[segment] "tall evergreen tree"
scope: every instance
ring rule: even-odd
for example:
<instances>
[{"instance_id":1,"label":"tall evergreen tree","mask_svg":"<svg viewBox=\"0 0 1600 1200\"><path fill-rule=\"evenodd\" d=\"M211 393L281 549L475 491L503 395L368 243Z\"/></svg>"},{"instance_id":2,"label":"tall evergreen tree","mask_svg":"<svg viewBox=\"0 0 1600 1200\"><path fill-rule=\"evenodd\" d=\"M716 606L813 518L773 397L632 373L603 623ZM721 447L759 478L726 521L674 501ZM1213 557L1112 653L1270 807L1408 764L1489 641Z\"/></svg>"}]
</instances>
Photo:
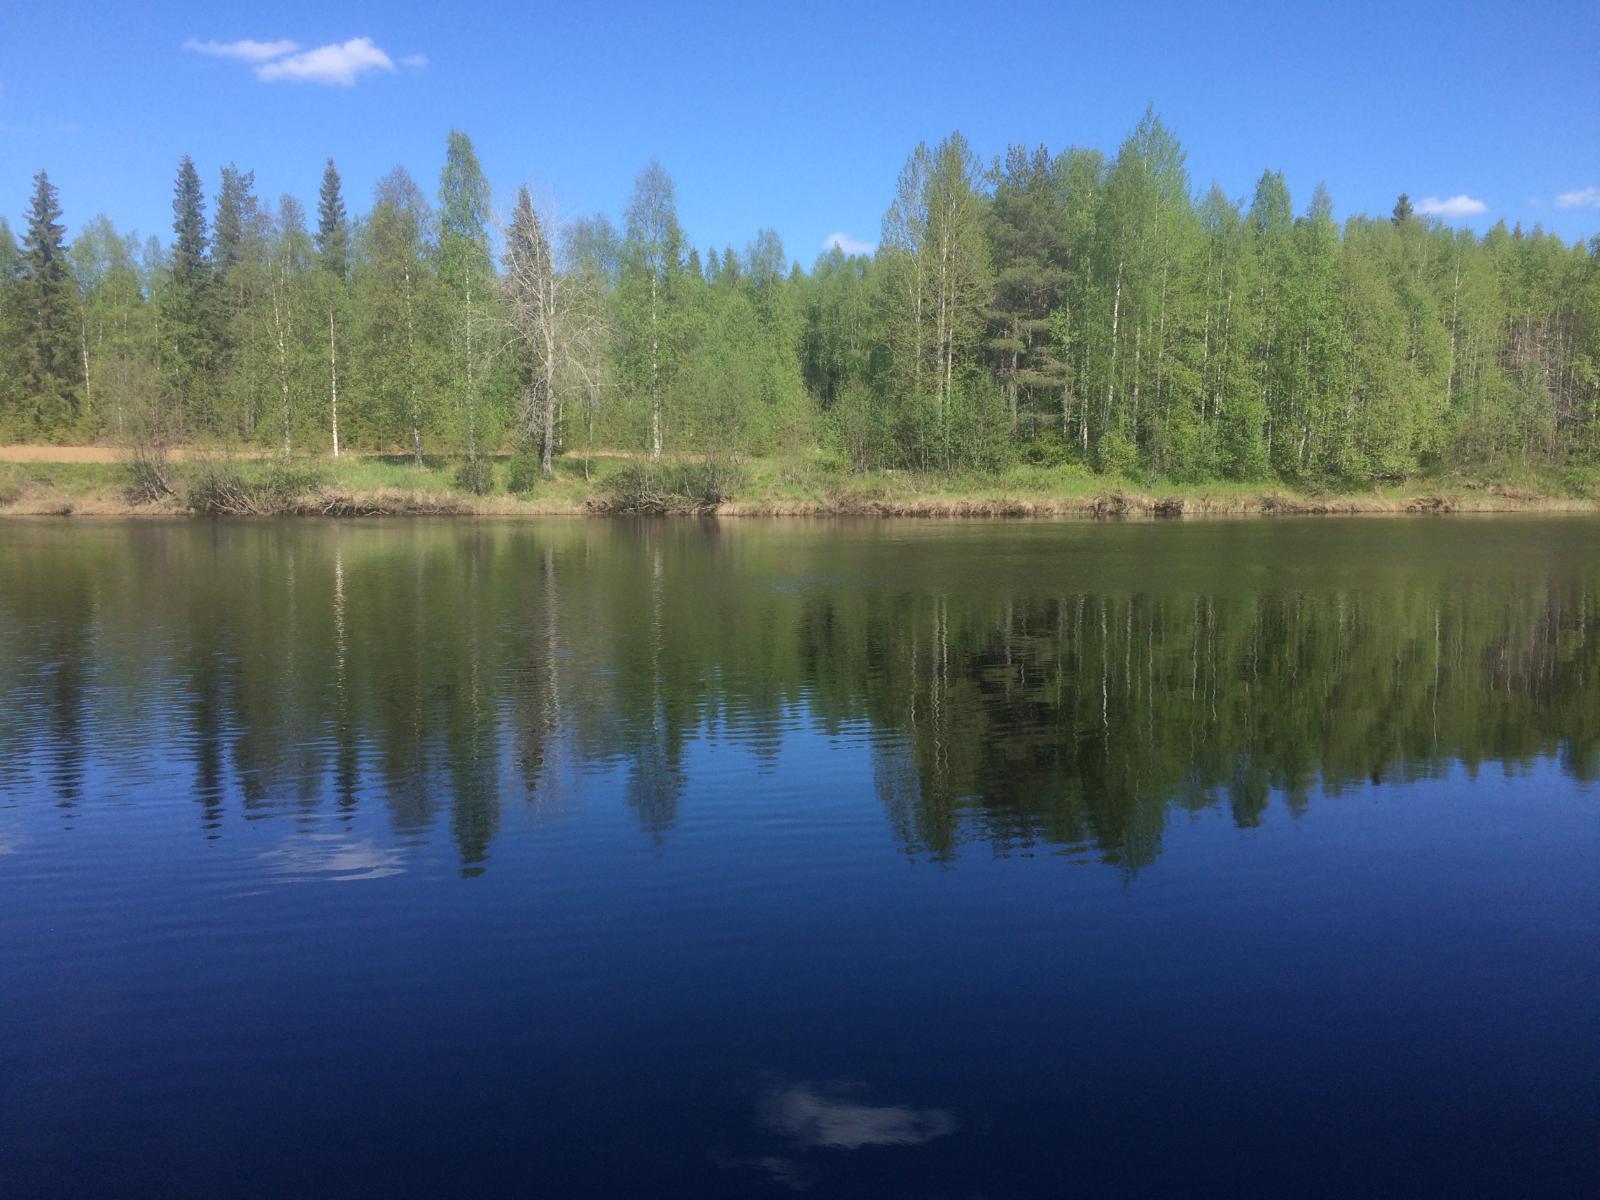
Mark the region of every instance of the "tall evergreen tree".
<instances>
[{"instance_id":1,"label":"tall evergreen tree","mask_svg":"<svg viewBox=\"0 0 1600 1200\"><path fill-rule=\"evenodd\" d=\"M332 454L337 458L341 452L339 417L339 365L343 341L344 311L348 302L347 286L350 263L350 232L340 177L331 156L327 160L319 191L318 216L315 246L322 271L318 284L322 311L327 325L328 413Z\"/></svg>"},{"instance_id":2,"label":"tall evergreen tree","mask_svg":"<svg viewBox=\"0 0 1600 1200\"><path fill-rule=\"evenodd\" d=\"M254 173L230 164L222 168L211 247L212 274L211 303L206 308L213 351L212 368L214 383L207 400L206 424L216 433L252 437L257 424L275 404L270 380L248 356L248 349L260 339L268 308L267 240L269 220L254 191Z\"/></svg>"},{"instance_id":3,"label":"tall evergreen tree","mask_svg":"<svg viewBox=\"0 0 1600 1200\"><path fill-rule=\"evenodd\" d=\"M43 170L36 175L22 246L21 274L17 289L21 358L21 388L25 404L29 404L32 430L37 435L58 435L66 432L77 419L82 380L81 360L78 353L77 299L65 243L58 192Z\"/></svg>"},{"instance_id":4,"label":"tall evergreen tree","mask_svg":"<svg viewBox=\"0 0 1600 1200\"><path fill-rule=\"evenodd\" d=\"M327 159L319 190L318 219L315 243L321 266L340 280L347 278L349 251L349 224L339 174L331 157Z\"/></svg>"},{"instance_id":5,"label":"tall evergreen tree","mask_svg":"<svg viewBox=\"0 0 1600 1200\"><path fill-rule=\"evenodd\" d=\"M180 430L185 426L190 406L207 388L214 350L207 319L212 279L211 264L207 254L208 236L200 178L191 158L186 155L181 161L174 189L174 238L168 257L165 285L161 298L161 353L164 389L172 410L161 417L169 420Z\"/></svg>"},{"instance_id":6,"label":"tall evergreen tree","mask_svg":"<svg viewBox=\"0 0 1600 1200\"><path fill-rule=\"evenodd\" d=\"M1052 338L1052 313L1058 306L1067 280L1065 236L1068 230L1061 207L1064 196L1047 150L1042 146L1031 152L1021 146L1013 146L991 172L994 187L985 227L995 267L995 294L986 346L1005 392L1011 433L1016 436L1022 409L1032 416L1035 406L1049 405L1061 394L1068 369Z\"/></svg>"}]
</instances>

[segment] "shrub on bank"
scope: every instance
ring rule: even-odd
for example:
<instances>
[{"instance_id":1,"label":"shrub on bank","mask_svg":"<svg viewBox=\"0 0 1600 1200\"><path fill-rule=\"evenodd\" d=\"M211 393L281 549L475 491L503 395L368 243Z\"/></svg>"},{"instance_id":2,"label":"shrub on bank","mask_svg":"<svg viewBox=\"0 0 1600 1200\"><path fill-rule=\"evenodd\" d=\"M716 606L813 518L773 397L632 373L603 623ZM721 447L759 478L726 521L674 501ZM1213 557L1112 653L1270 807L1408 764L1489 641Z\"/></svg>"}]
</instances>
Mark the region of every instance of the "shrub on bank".
<instances>
[{"instance_id":1,"label":"shrub on bank","mask_svg":"<svg viewBox=\"0 0 1600 1200\"><path fill-rule=\"evenodd\" d=\"M458 467L454 476L455 486L476 496L486 496L493 488L493 463L486 457L478 456L466 459Z\"/></svg>"},{"instance_id":2,"label":"shrub on bank","mask_svg":"<svg viewBox=\"0 0 1600 1200\"><path fill-rule=\"evenodd\" d=\"M237 464L225 461L209 460L201 463L184 492L185 504L194 512L215 515L248 516L265 516L297 511L303 506L304 497L320 488L323 480L318 472L280 463L272 465L264 475L253 477Z\"/></svg>"},{"instance_id":3,"label":"shrub on bank","mask_svg":"<svg viewBox=\"0 0 1600 1200\"><path fill-rule=\"evenodd\" d=\"M530 446L516 448L509 459L507 489L512 494L526 494L535 491L543 479L542 462L538 449Z\"/></svg>"},{"instance_id":4,"label":"shrub on bank","mask_svg":"<svg viewBox=\"0 0 1600 1200\"><path fill-rule=\"evenodd\" d=\"M698 463L640 463L627 465L607 479L604 487L605 507L613 512L653 515L711 512L731 499L743 475L738 468L714 459Z\"/></svg>"}]
</instances>

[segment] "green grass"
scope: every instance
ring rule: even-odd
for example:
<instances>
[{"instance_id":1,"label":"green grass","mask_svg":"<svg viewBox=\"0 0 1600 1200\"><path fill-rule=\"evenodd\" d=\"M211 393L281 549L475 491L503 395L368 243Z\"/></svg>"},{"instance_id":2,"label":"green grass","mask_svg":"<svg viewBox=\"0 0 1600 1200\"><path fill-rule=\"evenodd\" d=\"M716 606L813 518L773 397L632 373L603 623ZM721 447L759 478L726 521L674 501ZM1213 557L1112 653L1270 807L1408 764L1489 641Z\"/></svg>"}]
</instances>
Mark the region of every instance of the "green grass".
<instances>
[{"instance_id":1,"label":"green grass","mask_svg":"<svg viewBox=\"0 0 1600 1200\"><path fill-rule=\"evenodd\" d=\"M1455 470L1382 483L1294 486L1272 480L1187 483L1096 474L1084 465L1014 465L992 473L921 473L887 470L853 474L824 451L743 461L726 481L732 508L744 512L938 511L940 507L1001 512L1043 508L1096 510L1108 498L1131 497L1137 509L1157 504L1182 504L1190 511L1247 511L1276 508L1405 508L1425 498L1439 498L1458 509L1600 503L1600 467L1506 468L1480 472ZM123 463L0 463L0 509L16 512L184 512L207 471L224 474L265 494L375 498L405 512L404 498L430 498L460 510L482 512L582 512L592 505L620 507L640 469L624 457L595 457L587 477L580 457L557 459L554 478L512 495L513 460L504 455L493 458L490 493L475 498L457 486L458 457L429 455L420 468L406 456L297 457L287 468L275 459L234 459L219 455L172 463L171 474L178 496L152 505L132 506L125 497L130 472ZM663 471L672 488L691 494L698 465L687 463ZM668 510L693 511L696 505L684 504Z\"/></svg>"}]
</instances>

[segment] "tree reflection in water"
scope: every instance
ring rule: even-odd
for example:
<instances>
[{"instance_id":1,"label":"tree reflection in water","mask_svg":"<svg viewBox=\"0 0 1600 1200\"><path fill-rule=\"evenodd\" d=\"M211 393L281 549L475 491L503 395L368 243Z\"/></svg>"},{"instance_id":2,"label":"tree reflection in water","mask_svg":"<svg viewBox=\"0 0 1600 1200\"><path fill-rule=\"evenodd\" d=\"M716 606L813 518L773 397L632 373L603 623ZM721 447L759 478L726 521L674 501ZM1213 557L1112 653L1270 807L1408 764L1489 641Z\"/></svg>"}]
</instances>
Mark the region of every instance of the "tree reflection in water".
<instances>
[{"instance_id":1,"label":"tree reflection in water","mask_svg":"<svg viewBox=\"0 0 1600 1200\"><path fill-rule=\"evenodd\" d=\"M1002 854L1039 845L1073 848L1129 870L1154 862L1171 814L1222 805L1241 827L1255 824L1276 795L1294 811L1340 788L1551 756L1579 779L1600 775L1600 644L1593 635L1600 585L1596 538L1581 521L1447 523L1344 521L1168 526L606 522L14 526L0 537L0 790L49 796L73 822L97 793L137 796L181 760L200 829L219 837L224 816L384 807L401 840L449 831L464 876L484 871L509 804L552 810L587 772L622 770L622 798L644 834L665 843L696 790L687 752L695 741L733 740L772 765L788 731L800 725L870 746L879 797L900 845L911 857L949 860L976 843Z\"/></svg>"}]
</instances>

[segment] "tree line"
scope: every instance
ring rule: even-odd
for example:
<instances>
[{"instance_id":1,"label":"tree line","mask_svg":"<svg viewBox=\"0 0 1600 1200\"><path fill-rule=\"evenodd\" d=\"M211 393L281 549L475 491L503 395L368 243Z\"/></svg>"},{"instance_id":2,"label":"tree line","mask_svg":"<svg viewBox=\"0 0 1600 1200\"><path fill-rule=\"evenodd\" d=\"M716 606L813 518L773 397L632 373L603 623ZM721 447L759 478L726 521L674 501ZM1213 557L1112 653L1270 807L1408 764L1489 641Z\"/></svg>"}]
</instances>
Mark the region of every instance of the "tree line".
<instances>
[{"instance_id":1,"label":"tree line","mask_svg":"<svg viewBox=\"0 0 1600 1200\"><path fill-rule=\"evenodd\" d=\"M508 445L546 476L561 451L607 445L661 457L737 458L824 446L842 468L980 472L1026 462L1168 478L1373 481L1428 469L1595 462L1600 455L1600 236L1585 246L1499 223L1482 236L1418 217L1403 194L1390 215L1336 221L1324 186L1297 215L1281 172L1265 171L1248 202L1193 188L1179 139L1150 111L1115 153L1018 147L985 164L959 133L912 151L898 177L873 255L827 250L806 272L765 229L742 249L693 247L678 221L674 180L654 161L640 173L619 227L603 214L566 220L522 187L502 221L469 137L452 131L434 197L400 166L379 181L366 214L352 217L331 159L312 215L291 195L270 204L257 195L253 172L226 165L210 212L198 168L185 157L174 182L172 241L126 235L98 215L67 242L57 190L40 171L20 243L0 218L0 436L15 440L164 439L256 444L288 455L373 450L459 455L468 486L489 487L488 456Z\"/></svg>"}]
</instances>

